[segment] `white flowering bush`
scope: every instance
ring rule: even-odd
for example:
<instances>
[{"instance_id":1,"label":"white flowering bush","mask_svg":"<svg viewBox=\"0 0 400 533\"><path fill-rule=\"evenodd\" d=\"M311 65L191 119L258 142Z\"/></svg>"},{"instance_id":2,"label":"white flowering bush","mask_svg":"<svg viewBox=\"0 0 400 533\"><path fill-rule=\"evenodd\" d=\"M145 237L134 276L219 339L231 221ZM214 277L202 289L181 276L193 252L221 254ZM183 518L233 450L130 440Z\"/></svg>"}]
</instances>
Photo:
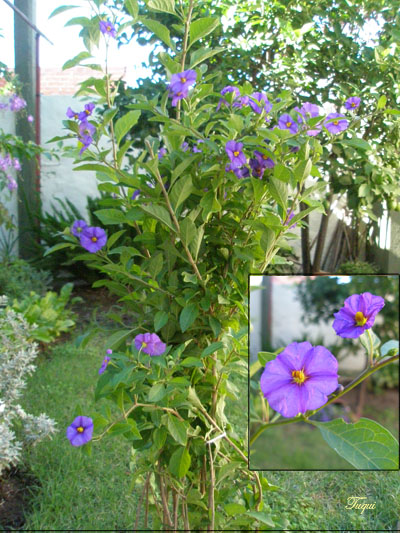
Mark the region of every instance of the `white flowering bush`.
<instances>
[{"instance_id":1,"label":"white flowering bush","mask_svg":"<svg viewBox=\"0 0 400 533\"><path fill-rule=\"evenodd\" d=\"M24 444L34 444L55 432L55 422L43 413L38 416L27 414L18 402L26 385L26 378L34 372L35 368L33 362L38 354L38 345L27 340L32 336L32 328L22 316L11 309L4 308L7 302L6 297L0 295L0 475L7 468L17 464ZM24 442L19 442L14 431L17 422L22 425Z\"/></svg>"}]
</instances>

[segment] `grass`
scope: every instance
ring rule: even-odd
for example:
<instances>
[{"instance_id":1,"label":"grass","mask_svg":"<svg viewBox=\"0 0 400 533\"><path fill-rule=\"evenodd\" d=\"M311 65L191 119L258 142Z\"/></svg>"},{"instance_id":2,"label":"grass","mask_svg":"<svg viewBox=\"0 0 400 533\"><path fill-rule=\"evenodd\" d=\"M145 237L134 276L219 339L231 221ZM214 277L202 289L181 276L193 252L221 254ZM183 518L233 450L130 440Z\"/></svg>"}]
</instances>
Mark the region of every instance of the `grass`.
<instances>
[{"instance_id":1,"label":"grass","mask_svg":"<svg viewBox=\"0 0 400 533\"><path fill-rule=\"evenodd\" d=\"M129 489L129 443L121 438L104 440L94 445L91 458L72 447L65 436L65 428L73 421L75 405L80 404L84 413L91 415L95 409L93 393L98 376L97 372L103 357L103 340L99 339L84 350L76 349L72 340L53 347L47 356L39 358L37 372L30 378L22 406L36 415L44 412L57 421L59 431L51 440L40 443L27 453L25 462L39 481L40 486L33 494L32 509L27 518L24 530L110 530L133 529L137 499ZM287 519L286 530L338 529L347 531L358 530L395 529L400 511L400 477L398 472L264 472L269 482L280 487L279 492L266 492L264 511L276 520ZM248 422L243 409L245 403L228 401L228 410L233 416L234 425L244 431ZM345 510L349 496L365 496L368 503L376 502L376 510ZM240 378L234 382L243 392L242 398L247 398L247 381ZM314 455L315 432L304 453Z\"/></svg>"}]
</instances>

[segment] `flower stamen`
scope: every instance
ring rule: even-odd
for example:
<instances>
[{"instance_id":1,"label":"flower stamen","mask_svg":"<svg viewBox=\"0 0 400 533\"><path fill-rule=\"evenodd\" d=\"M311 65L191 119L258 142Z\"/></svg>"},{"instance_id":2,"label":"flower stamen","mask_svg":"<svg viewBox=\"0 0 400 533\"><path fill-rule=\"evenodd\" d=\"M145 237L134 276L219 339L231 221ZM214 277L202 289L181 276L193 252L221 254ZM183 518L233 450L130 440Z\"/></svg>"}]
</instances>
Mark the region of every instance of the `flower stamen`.
<instances>
[{"instance_id":1,"label":"flower stamen","mask_svg":"<svg viewBox=\"0 0 400 533\"><path fill-rule=\"evenodd\" d=\"M294 382L300 385L304 383L305 382L307 378L305 374L304 373L304 369L300 370L296 370L292 371L292 375L293 379Z\"/></svg>"},{"instance_id":2,"label":"flower stamen","mask_svg":"<svg viewBox=\"0 0 400 533\"><path fill-rule=\"evenodd\" d=\"M367 321L367 319L361 311L358 311L355 315L355 321L357 325L358 326L364 326Z\"/></svg>"}]
</instances>

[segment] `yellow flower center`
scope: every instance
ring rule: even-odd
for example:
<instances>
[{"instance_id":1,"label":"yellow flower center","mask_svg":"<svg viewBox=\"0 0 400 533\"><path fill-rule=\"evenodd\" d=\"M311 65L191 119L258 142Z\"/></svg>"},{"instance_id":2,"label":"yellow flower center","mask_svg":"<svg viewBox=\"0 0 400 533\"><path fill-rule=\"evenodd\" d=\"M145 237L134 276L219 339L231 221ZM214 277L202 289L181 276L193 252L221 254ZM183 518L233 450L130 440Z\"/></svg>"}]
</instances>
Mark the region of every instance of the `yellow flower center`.
<instances>
[{"instance_id":1,"label":"yellow flower center","mask_svg":"<svg viewBox=\"0 0 400 533\"><path fill-rule=\"evenodd\" d=\"M147 347L147 343L143 341L142 344L142 348Z\"/></svg>"},{"instance_id":2,"label":"yellow flower center","mask_svg":"<svg viewBox=\"0 0 400 533\"><path fill-rule=\"evenodd\" d=\"M355 102L352 102L351 105L352 107L356 107L356 106Z\"/></svg>"},{"instance_id":3,"label":"yellow flower center","mask_svg":"<svg viewBox=\"0 0 400 533\"><path fill-rule=\"evenodd\" d=\"M360 310L355 315L355 321L358 327L359 326L364 326L367 321L367 319Z\"/></svg>"},{"instance_id":4,"label":"yellow flower center","mask_svg":"<svg viewBox=\"0 0 400 533\"><path fill-rule=\"evenodd\" d=\"M185 83L187 81L185 77L182 77L181 80L182 83Z\"/></svg>"},{"instance_id":5,"label":"yellow flower center","mask_svg":"<svg viewBox=\"0 0 400 533\"><path fill-rule=\"evenodd\" d=\"M239 153L239 151L234 151L233 153L235 157L238 157Z\"/></svg>"},{"instance_id":6,"label":"yellow flower center","mask_svg":"<svg viewBox=\"0 0 400 533\"><path fill-rule=\"evenodd\" d=\"M97 240L97 236L96 238L95 236L91 238L92 242L97 242L98 238Z\"/></svg>"},{"instance_id":7,"label":"yellow flower center","mask_svg":"<svg viewBox=\"0 0 400 533\"><path fill-rule=\"evenodd\" d=\"M74 117L76 120L78 118L78 114L75 114Z\"/></svg>"},{"instance_id":8,"label":"yellow flower center","mask_svg":"<svg viewBox=\"0 0 400 533\"><path fill-rule=\"evenodd\" d=\"M82 426L78 426L80 427L77 427L77 431L80 433L81 433L85 430L84 429Z\"/></svg>"},{"instance_id":9,"label":"yellow flower center","mask_svg":"<svg viewBox=\"0 0 400 533\"><path fill-rule=\"evenodd\" d=\"M107 31L111 31L111 26L107 26L106 30L107 28Z\"/></svg>"},{"instance_id":10,"label":"yellow flower center","mask_svg":"<svg viewBox=\"0 0 400 533\"><path fill-rule=\"evenodd\" d=\"M340 121L337 120L333 121L334 126L335 125L338 125L338 122Z\"/></svg>"},{"instance_id":11,"label":"yellow flower center","mask_svg":"<svg viewBox=\"0 0 400 533\"><path fill-rule=\"evenodd\" d=\"M264 160L267 160L268 158L268 156L266 155L264 155L262 156Z\"/></svg>"},{"instance_id":12,"label":"yellow flower center","mask_svg":"<svg viewBox=\"0 0 400 533\"><path fill-rule=\"evenodd\" d=\"M178 92L177 95L177 96L181 96L182 94L182 92Z\"/></svg>"},{"instance_id":13,"label":"yellow flower center","mask_svg":"<svg viewBox=\"0 0 400 533\"><path fill-rule=\"evenodd\" d=\"M88 115L90 115L90 111L89 110L85 110L85 113Z\"/></svg>"},{"instance_id":14,"label":"yellow flower center","mask_svg":"<svg viewBox=\"0 0 400 533\"><path fill-rule=\"evenodd\" d=\"M292 373L293 381L298 384L300 385L304 383L307 378L306 377L303 370L294 370Z\"/></svg>"},{"instance_id":15,"label":"yellow flower center","mask_svg":"<svg viewBox=\"0 0 400 533\"><path fill-rule=\"evenodd\" d=\"M286 127L289 128L292 124L293 123L289 121L287 122L286 123Z\"/></svg>"}]
</instances>

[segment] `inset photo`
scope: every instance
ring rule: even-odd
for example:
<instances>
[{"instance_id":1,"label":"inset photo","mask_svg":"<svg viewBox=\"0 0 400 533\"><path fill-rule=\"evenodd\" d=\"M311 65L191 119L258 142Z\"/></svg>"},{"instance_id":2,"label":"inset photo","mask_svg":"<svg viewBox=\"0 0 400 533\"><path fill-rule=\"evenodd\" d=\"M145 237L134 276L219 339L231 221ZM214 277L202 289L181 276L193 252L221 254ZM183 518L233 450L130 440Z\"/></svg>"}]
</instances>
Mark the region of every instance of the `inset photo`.
<instances>
[{"instance_id":1,"label":"inset photo","mask_svg":"<svg viewBox=\"0 0 400 533\"><path fill-rule=\"evenodd\" d=\"M356 275L294 276L251 275L249 281L250 290L249 443L249 470L399 470L399 275Z\"/></svg>"}]
</instances>

